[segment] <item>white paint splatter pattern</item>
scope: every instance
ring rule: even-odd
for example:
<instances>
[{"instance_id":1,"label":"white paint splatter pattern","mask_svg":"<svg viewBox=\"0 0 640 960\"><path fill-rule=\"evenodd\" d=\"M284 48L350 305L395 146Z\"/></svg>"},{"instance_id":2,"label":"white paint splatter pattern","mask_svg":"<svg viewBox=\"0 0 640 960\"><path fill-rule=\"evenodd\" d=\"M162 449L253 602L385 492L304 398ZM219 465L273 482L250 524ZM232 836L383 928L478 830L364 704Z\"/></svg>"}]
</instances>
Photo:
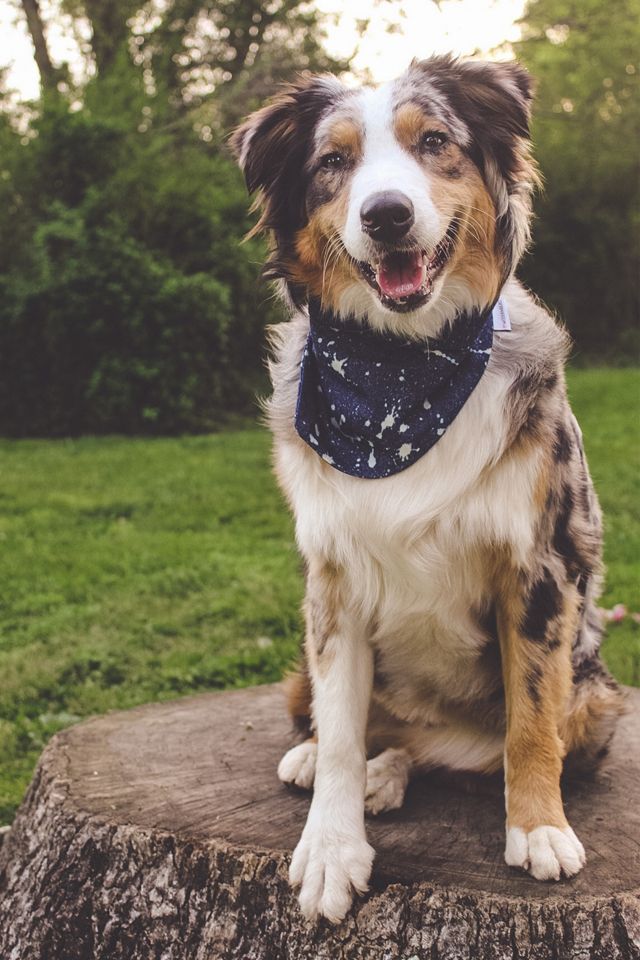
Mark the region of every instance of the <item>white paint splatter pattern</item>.
<instances>
[{"instance_id":1,"label":"white paint splatter pattern","mask_svg":"<svg viewBox=\"0 0 640 960\"><path fill-rule=\"evenodd\" d=\"M368 479L383 478L405 469L426 453L444 434L484 373L491 352L492 322L489 314L460 319L460 324L437 343L416 344L379 334L357 323L314 312L310 304L310 335L302 360L296 428L304 440L328 463L345 473ZM321 338L316 334L328 325L330 332Z\"/></svg>"},{"instance_id":2,"label":"white paint splatter pattern","mask_svg":"<svg viewBox=\"0 0 640 960\"><path fill-rule=\"evenodd\" d=\"M382 421L381 420L380 432L376 435L378 439L382 439L384 431L394 426L396 418L396 409L394 406L389 414L388 412Z\"/></svg>"},{"instance_id":3,"label":"white paint splatter pattern","mask_svg":"<svg viewBox=\"0 0 640 960\"><path fill-rule=\"evenodd\" d=\"M459 362L454 358L443 352L439 350L432 349L430 352L433 356L441 357L457 367Z\"/></svg>"},{"instance_id":4,"label":"white paint splatter pattern","mask_svg":"<svg viewBox=\"0 0 640 960\"><path fill-rule=\"evenodd\" d=\"M339 360L335 354L331 363L332 370L333 369L343 377L345 377L345 372L344 368L347 362L347 358Z\"/></svg>"}]
</instances>

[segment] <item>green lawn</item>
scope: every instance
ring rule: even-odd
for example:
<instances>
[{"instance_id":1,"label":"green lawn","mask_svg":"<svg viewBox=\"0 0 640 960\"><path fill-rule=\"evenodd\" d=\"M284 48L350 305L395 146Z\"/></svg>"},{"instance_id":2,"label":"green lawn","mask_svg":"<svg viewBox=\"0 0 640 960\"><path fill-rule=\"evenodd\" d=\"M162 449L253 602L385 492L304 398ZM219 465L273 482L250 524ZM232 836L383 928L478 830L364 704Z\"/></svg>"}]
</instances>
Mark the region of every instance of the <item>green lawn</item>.
<instances>
[{"instance_id":1,"label":"green lawn","mask_svg":"<svg viewBox=\"0 0 640 960\"><path fill-rule=\"evenodd\" d=\"M202 690L275 680L295 655L300 635L301 574L292 538L292 525L270 475L268 435L256 428L204 437L143 440L113 438L70 441L1 441L2 471L0 486L0 623L0 823L9 821L30 777L40 749L52 734L85 715ZM571 396L582 425L592 469L607 518L607 560L609 573L604 605L623 602L640 611L639 579L640 531L637 490L639 460L638 401L640 379L634 370L582 370L570 374ZM604 654L615 674L627 683L640 684L640 627L630 621L611 628Z\"/></svg>"}]
</instances>

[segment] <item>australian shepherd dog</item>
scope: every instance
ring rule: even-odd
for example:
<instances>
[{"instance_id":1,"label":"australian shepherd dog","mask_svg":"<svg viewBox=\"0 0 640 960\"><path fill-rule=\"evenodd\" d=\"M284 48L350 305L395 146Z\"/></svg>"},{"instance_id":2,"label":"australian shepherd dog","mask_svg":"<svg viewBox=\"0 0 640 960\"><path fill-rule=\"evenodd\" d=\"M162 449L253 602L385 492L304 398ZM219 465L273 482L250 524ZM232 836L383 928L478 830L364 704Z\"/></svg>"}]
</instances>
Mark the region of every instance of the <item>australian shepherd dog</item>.
<instances>
[{"instance_id":1,"label":"australian shepherd dog","mask_svg":"<svg viewBox=\"0 0 640 960\"><path fill-rule=\"evenodd\" d=\"M521 66L437 57L413 63L399 79L375 88L348 89L332 76L303 76L246 120L230 141L261 215L257 226L271 241L266 275L276 280L292 317L272 331L272 396L267 405L278 480L295 516L297 541L306 569L304 661L289 687L291 715L307 723L308 738L287 752L277 770L282 781L314 790L308 818L292 858L289 876L306 917L344 918L355 893L366 891L374 854L366 836L365 815L400 807L411 775L434 767L489 774L504 769L506 808L505 862L545 881L574 876L585 865L585 851L564 813L560 782L564 759L589 765L603 755L621 709L621 693L599 659L601 632L596 605L601 579L601 516L584 455L581 432L568 404L563 367L569 345L566 333L513 275L528 242L531 198L538 179L528 137L533 82Z\"/></svg>"}]
</instances>

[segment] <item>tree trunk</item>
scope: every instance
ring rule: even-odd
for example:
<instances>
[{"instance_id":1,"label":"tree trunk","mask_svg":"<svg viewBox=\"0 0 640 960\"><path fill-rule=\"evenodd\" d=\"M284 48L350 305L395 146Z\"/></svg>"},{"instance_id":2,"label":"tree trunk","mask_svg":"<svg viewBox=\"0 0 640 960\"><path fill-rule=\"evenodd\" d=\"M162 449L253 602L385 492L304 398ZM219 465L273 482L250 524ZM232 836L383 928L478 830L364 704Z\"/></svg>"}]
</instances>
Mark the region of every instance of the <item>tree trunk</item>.
<instances>
[{"instance_id":1,"label":"tree trunk","mask_svg":"<svg viewBox=\"0 0 640 960\"><path fill-rule=\"evenodd\" d=\"M503 863L503 806L500 784L475 780L473 789L433 776L411 784L404 809L368 822L369 837L377 852L371 889L339 926L305 924L286 880L288 857L302 829L309 795L285 789L275 777L276 761L292 741L280 686L268 686L152 705L91 720L57 735L44 751L29 792L0 851L0 957L5 960L360 960L629 960L640 957L639 867L640 863L640 691L629 691L630 711L621 721L609 756L594 779L565 785L567 813L587 848L588 867L572 881L545 885Z\"/></svg>"},{"instance_id":2,"label":"tree trunk","mask_svg":"<svg viewBox=\"0 0 640 960\"><path fill-rule=\"evenodd\" d=\"M26 16L28 27L33 43L35 60L39 71L43 90L55 86L56 72L50 58L39 7L38 0L22 0L22 5Z\"/></svg>"},{"instance_id":3,"label":"tree trunk","mask_svg":"<svg viewBox=\"0 0 640 960\"><path fill-rule=\"evenodd\" d=\"M136 5L128 0L85 0L85 10L92 27L92 36L91 43L95 59L98 74L103 76L114 63L119 52L125 45L129 32L127 20L135 11Z\"/></svg>"}]
</instances>

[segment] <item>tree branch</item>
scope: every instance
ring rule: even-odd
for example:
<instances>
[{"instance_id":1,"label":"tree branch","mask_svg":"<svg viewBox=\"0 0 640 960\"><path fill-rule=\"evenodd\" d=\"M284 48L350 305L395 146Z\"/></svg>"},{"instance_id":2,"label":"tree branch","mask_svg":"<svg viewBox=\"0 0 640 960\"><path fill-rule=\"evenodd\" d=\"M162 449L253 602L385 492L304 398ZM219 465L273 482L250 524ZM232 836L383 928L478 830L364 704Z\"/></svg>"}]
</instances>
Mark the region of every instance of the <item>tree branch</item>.
<instances>
[{"instance_id":1,"label":"tree branch","mask_svg":"<svg viewBox=\"0 0 640 960\"><path fill-rule=\"evenodd\" d=\"M56 70L50 58L43 24L40 12L38 0L21 0L34 48L34 55L39 72L43 89L55 88L56 76Z\"/></svg>"}]
</instances>

